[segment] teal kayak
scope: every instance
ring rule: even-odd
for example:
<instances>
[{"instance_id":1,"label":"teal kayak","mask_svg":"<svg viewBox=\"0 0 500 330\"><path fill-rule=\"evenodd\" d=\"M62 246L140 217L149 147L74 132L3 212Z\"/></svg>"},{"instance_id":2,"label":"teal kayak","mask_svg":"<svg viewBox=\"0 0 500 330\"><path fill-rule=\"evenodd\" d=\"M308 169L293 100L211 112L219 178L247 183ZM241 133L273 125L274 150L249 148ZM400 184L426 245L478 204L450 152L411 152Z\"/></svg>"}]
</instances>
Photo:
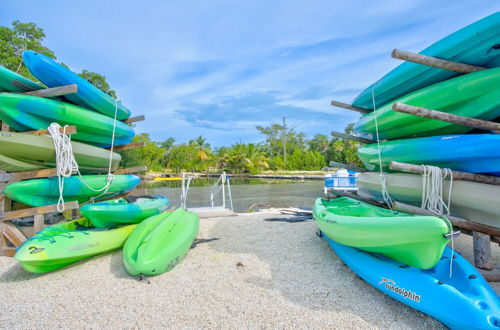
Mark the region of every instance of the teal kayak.
<instances>
[{"instance_id":1,"label":"teal kayak","mask_svg":"<svg viewBox=\"0 0 500 330\"><path fill-rule=\"evenodd\" d=\"M98 228L110 228L120 224L138 223L145 219L163 212L168 207L168 198L158 195L152 196L133 196L89 204L85 205L80 208L80 213L91 221L94 226Z\"/></svg>"},{"instance_id":2,"label":"teal kayak","mask_svg":"<svg viewBox=\"0 0 500 330\"><path fill-rule=\"evenodd\" d=\"M423 50L420 54L426 55L457 62L493 68L500 66L500 11L493 14L463 28L446 37ZM373 109L372 92L373 91L377 108L387 103L412 92L458 75L459 73L410 62L404 62L360 93L355 99L352 104L359 107Z\"/></svg>"},{"instance_id":3,"label":"teal kayak","mask_svg":"<svg viewBox=\"0 0 500 330\"><path fill-rule=\"evenodd\" d=\"M0 92L25 92L37 90L44 88L43 86L32 81L26 78L21 75L10 70L0 65Z\"/></svg>"},{"instance_id":4,"label":"teal kayak","mask_svg":"<svg viewBox=\"0 0 500 330\"><path fill-rule=\"evenodd\" d=\"M197 235L199 226L199 220L197 215L184 209L180 208L172 212L165 212L147 219L140 223L128 239L123 248L123 259L126 270L131 275L157 275L170 271L178 264L179 264L188 252Z\"/></svg>"}]
</instances>

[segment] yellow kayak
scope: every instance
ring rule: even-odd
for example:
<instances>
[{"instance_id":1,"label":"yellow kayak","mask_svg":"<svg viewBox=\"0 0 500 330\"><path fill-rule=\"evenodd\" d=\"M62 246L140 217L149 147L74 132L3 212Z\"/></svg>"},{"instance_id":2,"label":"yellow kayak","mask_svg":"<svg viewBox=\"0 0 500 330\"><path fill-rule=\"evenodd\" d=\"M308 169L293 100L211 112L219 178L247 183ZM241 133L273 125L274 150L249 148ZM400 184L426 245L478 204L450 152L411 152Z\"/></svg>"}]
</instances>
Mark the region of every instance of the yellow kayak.
<instances>
[{"instance_id":1,"label":"yellow kayak","mask_svg":"<svg viewBox=\"0 0 500 330\"><path fill-rule=\"evenodd\" d=\"M156 177L155 176L154 181L173 181L182 180L182 178L180 177Z\"/></svg>"}]
</instances>

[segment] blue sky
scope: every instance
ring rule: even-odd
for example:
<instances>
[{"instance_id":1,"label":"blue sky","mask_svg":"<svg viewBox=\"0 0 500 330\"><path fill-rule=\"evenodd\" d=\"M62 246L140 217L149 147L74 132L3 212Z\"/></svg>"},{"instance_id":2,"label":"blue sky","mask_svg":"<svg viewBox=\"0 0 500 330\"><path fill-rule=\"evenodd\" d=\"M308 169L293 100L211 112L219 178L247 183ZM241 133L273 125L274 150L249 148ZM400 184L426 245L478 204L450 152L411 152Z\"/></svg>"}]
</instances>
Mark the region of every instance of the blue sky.
<instances>
[{"instance_id":1,"label":"blue sky","mask_svg":"<svg viewBox=\"0 0 500 330\"><path fill-rule=\"evenodd\" d=\"M185 142L199 135L204 135L212 145L229 145L240 141L257 143L263 139L254 126L280 122L285 115L292 126L312 137L316 133L328 134L332 130L342 131L347 123L357 120L357 114L331 107L329 103L333 99L349 102L363 89L401 62L390 57L392 48L419 51L452 32L500 9L500 0L385 0L299 1L227 0L141 1L1 0L0 25L8 25L13 21L34 22L47 33L46 45L53 50L59 59L76 71L86 69L104 74L119 97L136 115L146 114L146 121L137 124L137 132L148 132L154 140L160 141L172 136L179 142Z\"/></svg>"}]
</instances>

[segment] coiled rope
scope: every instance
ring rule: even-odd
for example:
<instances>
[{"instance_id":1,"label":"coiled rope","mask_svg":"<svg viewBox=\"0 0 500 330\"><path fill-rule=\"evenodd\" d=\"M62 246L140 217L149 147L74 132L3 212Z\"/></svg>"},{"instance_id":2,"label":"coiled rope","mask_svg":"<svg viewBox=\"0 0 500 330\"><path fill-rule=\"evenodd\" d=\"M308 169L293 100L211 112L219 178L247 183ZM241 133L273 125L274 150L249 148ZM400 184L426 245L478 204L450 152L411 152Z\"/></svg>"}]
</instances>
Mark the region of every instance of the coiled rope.
<instances>
[{"instance_id":1,"label":"coiled rope","mask_svg":"<svg viewBox=\"0 0 500 330\"><path fill-rule=\"evenodd\" d=\"M446 168L442 169L438 167L426 165L422 165L423 169L422 180L422 201L421 208L426 209L438 215L449 215L450 213L451 194L453 182L453 177L451 169ZM450 181L448 195L448 199L445 203L443 196L443 191L444 187L443 182L448 176Z\"/></svg>"},{"instance_id":2,"label":"coiled rope","mask_svg":"<svg viewBox=\"0 0 500 330\"><path fill-rule=\"evenodd\" d=\"M108 170L106 183L101 189L96 189L90 186L84 179L81 174L72 150L71 137L66 134L67 125L60 131L61 126L57 123L51 123L48 129L53 141L56 155L56 170L58 179L59 197L57 205L57 211L62 213L65 209L63 191L64 193L64 179L71 176L73 172L76 172L86 187L95 192L102 192L101 194L91 197L89 201L93 202L97 198L107 193L115 175L111 174L115 135L118 105L115 98L115 109L112 134L110 151L109 155Z\"/></svg>"}]
</instances>

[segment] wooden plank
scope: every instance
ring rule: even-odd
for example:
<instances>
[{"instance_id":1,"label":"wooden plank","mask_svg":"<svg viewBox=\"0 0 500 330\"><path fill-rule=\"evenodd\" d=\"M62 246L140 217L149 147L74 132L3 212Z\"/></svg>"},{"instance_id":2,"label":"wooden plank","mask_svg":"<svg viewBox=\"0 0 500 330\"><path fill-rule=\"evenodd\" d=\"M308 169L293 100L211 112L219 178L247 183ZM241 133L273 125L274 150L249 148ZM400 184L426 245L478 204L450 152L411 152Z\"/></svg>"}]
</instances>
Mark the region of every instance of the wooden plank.
<instances>
[{"instance_id":1,"label":"wooden plank","mask_svg":"<svg viewBox=\"0 0 500 330\"><path fill-rule=\"evenodd\" d=\"M59 130L60 133L64 133L67 135L77 134L77 130L76 126L67 126L65 131L64 132L64 127L61 127ZM43 129L41 130L36 130L24 132L23 133L35 135L50 135L48 129Z\"/></svg>"},{"instance_id":2,"label":"wooden plank","mask_svg":"<svg viewBox=\"0 0 500 330\"><path fill-rule=\"evenodd\" d=\"M353 106L349 104L338 101L332 100L331 103L332 106L339 107L348 110L359 112L365 114L372 112L372 110L364 108Z\"/></svg>"},{"instance_id":3,"label":"wooden plank","mask_svg":"<svg viewBox=\"0 0 500 330\"><path fill-rule=\"evenodd\" d=\"M488 184L496 185L500 185L500 177L485 175L452 170L453 180L458 180L474 182ZM420 174L424 174L424 169L422 165L411 164L407 163L391 161L389 168L392 170Z\"/></svg>"},{"instance_id":4,"label":"wooden plank","mask_svg":"<svg viewBox=\"0 0 500 330\"><path fill-rule=\"evenodd\" d=\"M330 168L331 167L337 167L346 169L358 172L364 172L368 171L367 169L359 167L354 165L344 164L339 162L331 161L329 163Z\"/></svg>"},{"instance_id":5,"label":"wooden plank","mask_svg":"<svg viewBox=\"0 0 500 330\"><path fill-rule=\"evenodd\" d=\"M112 173L115 174L126 174L142 172L147 171L147 166L140 166L136 167L123 169L119 169Z\"/></svg>"},{"instance_id":6,"label":"wooden plank","mask_svg":"<svg viewBox=\"0 0 500 330\"><path fill-rule=\"evenodd\" d=\"M456 72L461 73L470 73L484 70L488 68L478 66L460 63L442 59L425 55L415 53L403 50L395 49L391 52L391 57L399 59L429 66L447 70Z\"/></svg>"},{"instance_id":7,"label":"wooden plank","mask_svg":"<svg viewBox=\"0 0 500 330\"><path fill-rule=\"evenodd\" d=\"M40 169L42 170L26 171L20 172L4 173L0 173L0 182L16 181L20 180L36 178L50 177L58 175L56 169Z\"/></svg>"},{"instance_id":8,"label":"wooden plank","mask_svg":"<svg viewBox=\"0 0 500 330\"><path fill-rule=\"evenodd\" d=\"M491 252L490 236L489 235L477 232L473 232L473 239L474 261L475 265L477 268L489 270L493 269L493 262Z\"/></svg>"},{"instance_id":9,"label":"wooden plank","mask_svg":"<svg viewBox=\"0 0 500 330\"><path fill-rule=\"evenodd\" d=\"M26 236L13 224L10 222L5 222L4 225L4 230L3 232L5 236L15 247L19 247L21 244L27 240Z\"/></svg>"},{"instance_id":10,"label":"wooden plank","mask_svg":"<svg viewBox=\"0 0 500 330\"><path fill-rule=\"evenodd\" d=\"M133 117L127 118L129 119L124 120L124 123L129 124L137 122L143 121L145 120L145 116L144 115L140 115L140 116Z\"/></svg>"},{"instance_id":11,"label":"wooden plank","mask_svg":"<svg viewBox=\"0 0 500 330\"><path fill-rule=\"evenodd\" d=\"M363 197L351 192L347 191L333 190L329 190L328 193L333 195L342 197L346 197L360 201L379 207L388 209L388 206L386 204L379 202Z\"/></svg>"},{"instance_id":12,"label":"wooden plank","mask_svg":"<svg viewBox=\"0 0 500 330\"><path fill-rule=\"evenodd\" d=\"M1 121L1 131L6 132L10 131L10 126L6 123L7 122Z\"/></svg>"},{"instance_id":13,"label":"wooden plank","mask_svg":"<svg viewBox=\"0 0 500 330\"><path fill-rule=\"evenodd\" d=\"M332 130L331 135L342 139L346 139L351 140L365 144L372 144L377 142L375 141L359 137L356 136L343 133L334 131L333 132Z\"/></svg>"},{"instance_id":14,"label":"wooden plank","mask_svg":"<svg viewBox=\"0 0 500 330\"><path fill-rule=\"evenodd\" d=\"M33 232L36 233L40 231L44 228L44 215L40 214L36 214L38 215L34 215L34 219Z\"/></svg>"},{"instance_id":15,"label":"wooden plank","mask_svg":"<svg viewBox=\"0 0 500 330\"><path fill-rule=\"evenodd\" d=\"M138 143L133 143L125 145L115 146L114 145L113 151L120 151L132 149L144 147L146 143L142 142L136 142ZM110 148L106 148L109 150L110 150Z\"/></svg>"},{"instance_id":16,"label":"wooden plank","mask_svg":"<svg viewBox=\"0 0 500 330\"><path fill-rule=\"evenodd\" d=\"M0 214L2 214L9 210L7 206L6 208L7 203L11 204L10 203L6 197L2 194L1 193L6 184L4 184L0 183ZM5 237L3 234L4 230L3 222L0 222L0 250L6 248L7 244Z\"/></svg>"},{"instance_id":17,"label":"wooden plank","mask_svg":"<svg viewBox=\"0 0 500 330\"><path fill-rule=\"evenodd\" d=\"M6 247L2 249L0 249L0 256L14 257L12 256L14 256L16 252L16 248L12 247Z\"/></svg>"},{"instance_id":18,"label":"wooden plank","mask_svg":"<svg viewBox=\"0 0 500 330\"><path fill-rule=\"evenodd\" d=\"M54 205L50 205L25 209L7 212L0 214L0 221L4 221L18 218L43 214L54 212L58 212L57 209L57 204L52 204ZM69 210L79 208L79 205L77 201L72 201L64 204L65 210Z\"/></svg>"},{"instance_id":19,"label":"wooden plank","mask_svg":"<svg viewBox=\"0 0 500 330\"><path fill-rule=\"evenodd\" d=\"M479 271L481 274L487 281L492 282L500 282L500 272L496 271L497 272L492 271L482 270L480 269Z\"/></svg>"},{"instance_id":20,"label":"wooden plank","mask_svg":"<svg viewBox=\"0 0 500 330\"><path fill-rule=\"evenodd\" d=\"M461 116L439 111L424 108L405 104L397 102L392 105L392 110L399 112L418 116L431 119L435 119L459 125L471 127L490 131L500 132L500 123Z\"/></svg>"},{"instance_id":21,"label":"wooden plank","mask_svg":"<svg viewBox=\"0 0 500 330\"><path fill-rule=\"evenodd\" d=\"M78 88L76 84L72 84L68 85L58 87L48 88L47 88L34 91L19 93L20 94L41 97L54 97L59 96L76 93L78 90Z\"/></svg>"}]
</instances>

